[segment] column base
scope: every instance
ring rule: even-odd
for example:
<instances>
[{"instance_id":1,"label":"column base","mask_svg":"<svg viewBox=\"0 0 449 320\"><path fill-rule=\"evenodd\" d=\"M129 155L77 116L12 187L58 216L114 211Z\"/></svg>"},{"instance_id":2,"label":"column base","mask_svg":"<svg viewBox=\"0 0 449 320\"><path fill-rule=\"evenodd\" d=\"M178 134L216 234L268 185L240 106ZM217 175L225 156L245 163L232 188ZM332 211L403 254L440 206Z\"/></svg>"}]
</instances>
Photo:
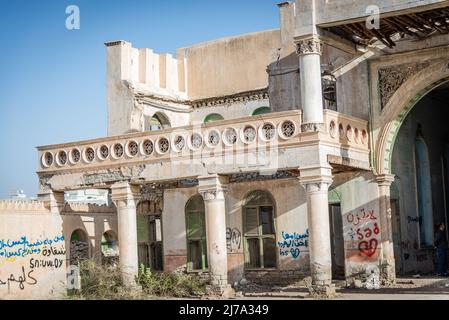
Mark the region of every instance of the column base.
<instances>
[{"instance_id":1,"label":"column base","mask_svg":"<svg viewBox=\"0 0 449 320\"><path fill-rule=\"evenodd\" d=\"M227 299L232 298L236 296L236 292L235 291L231 286L232 285L226 284L228 285L210 285L206 287L206 291L209 295L218 296L222 298Z\"/></svg>"},{"instance_id":2,"label":"column base","mask_svg":"<svg viewBox=\"0 0 449 320\"><path fill-rule=\"evenodd\" d=\"M311 295L315 297L330 298L332 298L336 296L336 289L334 284L316 284L311 286L313 291L312 293L311 291Z\"/></svg>"},{"instance_id":3,"label":"column base","mask_svg":"<svg viewBox=\"0 0 449 320\"><path fill-rule=\"evenodd\" d=\"M391 286L395 284L396 283L396 279L395 266L390 263L386 263L381 266L380 279L383 286Z\"/></svg>"}]
</instances>

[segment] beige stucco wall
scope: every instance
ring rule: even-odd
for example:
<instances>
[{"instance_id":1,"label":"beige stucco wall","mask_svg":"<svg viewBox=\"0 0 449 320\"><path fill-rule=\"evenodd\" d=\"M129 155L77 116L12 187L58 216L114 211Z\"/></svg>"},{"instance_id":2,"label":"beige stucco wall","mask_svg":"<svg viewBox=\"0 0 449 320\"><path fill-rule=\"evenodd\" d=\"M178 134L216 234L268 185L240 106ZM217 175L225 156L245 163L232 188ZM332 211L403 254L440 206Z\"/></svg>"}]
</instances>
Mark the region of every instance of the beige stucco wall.
<instances>
[{"instance_id":1,"label":"beige stucco wall","mask_svg":"<svg viewBox=\"0 0 449 320\"><path fill-rule=\"evenodd\" d=\"M276 221L275 219L278 270L294 270L306 273L309 269L308 247L291 247L282 249L283 253L281 256L278 242L284 242L283 235L303 235L307 233L308 226L307 219L307 207L304 192L297 179L282 179L278 180L230 183L226 196L226 216L228 232L235 232L241 235L240 245L228 243L228 276L231 284L244 278L244 245L243 236L242 205L245 198L248 193L255 190L264 190L270 192L275 202ZM165 270L172 271L180 267L184 267L187 260L185 214L184 210L187 202L192 196L197 194L197 187L180 189L164 190L164 209L162 214ZM292 255L291 249L295 250Z\"/></svg>"},{"instance_id":2,"label":"beige stucco wall","mask_svg":"<svg viewBox=\"0 0 449 320\"><path fill-rule=\"evenodd\" d=\"M63 237L62 220L59 215L52 214L39 205L28 209L23 208L15 204L0 209L0 299L40 299L62 297L66 284L66 264L64 252L66 248ZM20 241L20 245L13 245L13 241ZM49 252L51 246L58 251ZM51 245L42 242L52 240ZM11 254L20 256L5 258ZM42 261L45 261L45 266L42 266ZM47 265L52 262L53 266Z\"/></svg>"},{"instance_id":3,"label":"beige stucco wall","mask_svg":"<svg viewBox=\"0 0 449 320\"><path fill-rule=\"evenodd\" d=\"M177 59L187 59L187 88L189 99L196 99L227 95L267 87L268 83L268 78L266 70L267 66L272 62L276 60L277 54L277 48L281 47L279 30L269 30L233 37L226 38L200 44L177 50Z\"/></svg>"}]
</instances>

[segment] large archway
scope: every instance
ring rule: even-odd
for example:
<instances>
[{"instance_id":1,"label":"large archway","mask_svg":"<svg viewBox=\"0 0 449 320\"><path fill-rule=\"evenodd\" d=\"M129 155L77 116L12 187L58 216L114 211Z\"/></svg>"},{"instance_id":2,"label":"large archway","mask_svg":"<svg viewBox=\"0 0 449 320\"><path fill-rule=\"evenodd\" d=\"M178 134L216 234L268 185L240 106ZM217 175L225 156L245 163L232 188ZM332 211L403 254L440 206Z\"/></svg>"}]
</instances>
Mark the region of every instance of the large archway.
<instances>
[{"instance_id":1,"label":"large archway","mask_svg":"<svg viewBox=\"0 0 449 320\"><path fill-rule=\"evenodd\" d=\"M375 169L378 174L387 174L391 173L391 162L393 149L399 129L409 113L421 100L425 96L436 88L449 81L449 66L446 58L444 61L439 61L428 66L405 81L395 92L378 116L374 121L373 130L375 134L375 142L372 146L374 150L374 165Z\"/></svg>"},{"instance_id":2,"label":"large archway","mask_svg":"<svg viewBox=\"0 0 449 320\"><path fill-rule=\"evenodd\" d=\"M449 215L449 127L446 122L449 117L449 77L444 77L418 90L414 97L400 109L396 106L399 116L387 127L390 138L386 142L387 147L384 151L383 170L394 175L394 180L391 191L392 229L396 264L396 268L399 274L417 273L424 274L434 272L434 224L441 222L446 223Z\"/></svg>"}]
</instances>

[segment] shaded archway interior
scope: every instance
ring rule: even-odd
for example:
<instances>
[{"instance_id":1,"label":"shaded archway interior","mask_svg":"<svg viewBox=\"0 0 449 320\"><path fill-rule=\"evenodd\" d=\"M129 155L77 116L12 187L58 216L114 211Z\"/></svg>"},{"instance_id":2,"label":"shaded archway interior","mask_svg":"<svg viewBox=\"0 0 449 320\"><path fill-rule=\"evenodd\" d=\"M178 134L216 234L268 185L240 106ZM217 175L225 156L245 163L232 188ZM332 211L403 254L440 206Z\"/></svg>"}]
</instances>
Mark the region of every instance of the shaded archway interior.
<instances>
[{"instance_id":1,"label":"shaded archway interior","mask_svg":"<svg viewBox=\"0 0 449 320\"><path fill-rule=\"evenodd\" d=\"M449 127L447 123L449 112L449 82L437 87L426 95L413 107L403 122L396 136L391 161L391 173L395 175L395 180L391 188L391 202L393 237L397 272L401 274L414 273L429 273L434 271L433 247L434 225L440 222L446 223L448 219L449 207Z\"/></svg>"}]
</instances>

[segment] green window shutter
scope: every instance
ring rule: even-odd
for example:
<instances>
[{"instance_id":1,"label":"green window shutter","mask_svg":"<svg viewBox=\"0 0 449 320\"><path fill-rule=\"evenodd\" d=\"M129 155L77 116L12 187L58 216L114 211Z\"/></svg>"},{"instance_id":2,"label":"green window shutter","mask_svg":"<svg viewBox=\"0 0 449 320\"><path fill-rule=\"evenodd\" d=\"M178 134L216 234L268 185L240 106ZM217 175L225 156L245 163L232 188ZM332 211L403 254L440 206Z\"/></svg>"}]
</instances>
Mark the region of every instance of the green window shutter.
<instances>
[{"instance_id":1,"label":"green window shutter","mask_svg":"<svg viewBox=\"0 0 449 320\"><path fill-rule=\"evenodd\" d=\"M187 238L189 239L196 238L200 238L201 236L201 222L199 218L199 214L196 212L189 212L187 216L187 225L188 223L187 232Z\"/></svg>"},{"instance_id":2,"label":"green window shutter","mask_svg":"<svg viewBox=\"0 0 449 320\"><path fill-rule=\"evenodd\" d=\"M256 208L245 208L245 234L248 235L258 235L259 233L258 213L258 209Z\"/></svg>"}]
</instances>

